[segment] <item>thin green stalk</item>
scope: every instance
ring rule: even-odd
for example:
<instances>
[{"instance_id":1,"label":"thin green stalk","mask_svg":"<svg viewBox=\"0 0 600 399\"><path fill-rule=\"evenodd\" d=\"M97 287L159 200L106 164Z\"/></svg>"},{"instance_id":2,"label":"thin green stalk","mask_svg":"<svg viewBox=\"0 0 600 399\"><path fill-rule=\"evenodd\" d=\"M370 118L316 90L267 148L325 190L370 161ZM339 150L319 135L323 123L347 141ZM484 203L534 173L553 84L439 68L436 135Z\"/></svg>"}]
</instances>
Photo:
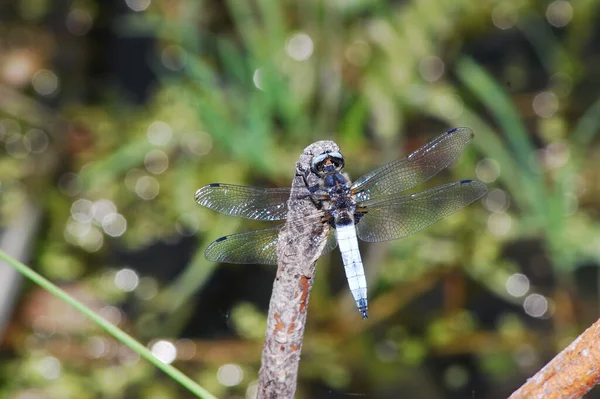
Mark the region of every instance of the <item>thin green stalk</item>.
<instances>
[{"instance_id":1,"label":"thin green stalk","mask_svg":"<svg viewBox=\"0 0 600 399\"><path fill-rule=\"evenodd\" d=\"M175 368L162 362L151 353L148 349L126 333L97 314L89 308L69 295L64 291L25 265L9 256L4 252L0 250L0 258L13 267L19 272L44 289L62 300L83 314L118 340L157 367L183 386L200 398L207 399L217 399L211 394L188 377Z\"/></svg>"}]
</instances>

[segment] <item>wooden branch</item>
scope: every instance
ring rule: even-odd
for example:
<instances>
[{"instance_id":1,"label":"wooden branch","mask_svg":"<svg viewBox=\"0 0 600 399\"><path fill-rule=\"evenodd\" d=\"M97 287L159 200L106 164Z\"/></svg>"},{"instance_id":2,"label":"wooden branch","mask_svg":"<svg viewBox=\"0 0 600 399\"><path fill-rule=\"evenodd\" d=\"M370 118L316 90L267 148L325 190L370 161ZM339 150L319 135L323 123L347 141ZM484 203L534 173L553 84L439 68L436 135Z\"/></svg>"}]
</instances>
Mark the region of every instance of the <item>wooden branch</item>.
<instances>
[{"instance_id":1,"label":"wooden branch","mask_svg":"<svg viewBox=\"0 0 600 399\"><path fill-rule=\"evenodd\" d=\"M600 382L600 319L599 319L553 359L533 377L531 378L509 397L509 399L533 398L556 399L561 398L579 398Z\"/></svg>"},{"instance_id":2,"label":"wooden branch","mask_svg":"<svg viewBox=\"0 0 600 399\"><path fill-rule=\"evenodd\" d=\"M277 249L278 269L274 283L267 322L267 327L259 379L258 399L268 398L293 399L295 391L309 296L314 280L315 265L324 247L329 230L329 226L325 224L314 225L303 223L306 219L315 217L316 207L309 197L299 195L301 191L318 183L320 178L311 172L310 166L314 156L327 152L339 151L339 147L332 141L320 141L307 146L296 165L296 175L293 181L288 206L287 222L280 233Z\"/></svg>"}]
</instances>

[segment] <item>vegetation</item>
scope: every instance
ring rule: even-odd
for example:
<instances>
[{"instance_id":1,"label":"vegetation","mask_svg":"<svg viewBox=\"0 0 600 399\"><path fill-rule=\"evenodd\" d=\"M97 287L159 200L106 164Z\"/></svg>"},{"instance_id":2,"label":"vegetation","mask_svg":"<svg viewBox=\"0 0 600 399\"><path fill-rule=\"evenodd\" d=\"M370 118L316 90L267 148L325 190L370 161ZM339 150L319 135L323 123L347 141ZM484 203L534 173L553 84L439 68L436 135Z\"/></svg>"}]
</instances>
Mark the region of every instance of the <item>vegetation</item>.
<instances>
[{"instance_id":1,"label":"vegetation","mask_svg":"<svg viewBox=\"0 0 600 399\"><path fill-rule=\"evenodd\" d=\"M598 166L600 115L597 68L597 1L496 1L416 0L401 2L374 0L330 1L265 1L128 0L109 5L99 0L73 0L54 7L51 1L0 1L0 221L4 227L0 248L7 251L5 237L19 237L31 247L24 261L159 354L169 353L169 345L178 348L174 365L218 397L253 397L274 270L258 266L217 265L205 261L202 251L218 236L255 227L253 223L218 215L193 203L193 194L202 184L221 182L273 187L290 185L295 162L304 147L317 140L332 139L340 145L353 178L386 161L401 157L451 126L470 126L477 135L457 165L428 182L427 187L471 176L489 184L490 194L481 201L418 234L399 241L363 247L371 297L370 320L361 321L345 284L339 252L320 260L310 306L300 372L299 399L361 394L367 397L413 397L424 398L505 397L597 318L600 248ZM117 343L39 288L25 283L14 302L0 305L10 322L4 326L0 398L24 398L27 393L44 398L185 397L191 395ZM41 211L37 235L19 236L22 213L31 214L30 207Z\"/></svg>"}]
</instances>

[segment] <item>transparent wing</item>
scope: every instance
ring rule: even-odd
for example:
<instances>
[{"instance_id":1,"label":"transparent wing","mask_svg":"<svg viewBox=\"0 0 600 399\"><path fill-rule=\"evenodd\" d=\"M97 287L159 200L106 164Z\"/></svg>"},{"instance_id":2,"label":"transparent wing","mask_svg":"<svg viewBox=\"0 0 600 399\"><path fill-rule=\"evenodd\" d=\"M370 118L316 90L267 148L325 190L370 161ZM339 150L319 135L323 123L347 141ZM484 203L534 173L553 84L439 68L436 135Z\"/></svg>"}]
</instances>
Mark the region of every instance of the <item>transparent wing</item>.
<instances>
[{"instance_id":1,"label":"transparent wing","mask_svg":"<svg viewBox=\"0 0 600 399\"><path fill-rule=\"evenodd\" d=\"M325 255L333 251L337 246L337 241L335 237L335 234L333 234L331 228L330 230L330 234L328 235L326 244L321 254L321 256Z\"/></svg>"},{"instance_id":2,"label":"transparent wing","mask_svg":"<svg viewBox=\"0 0 600 399\"><path fill-rule=\"evenodd\" d=\"M222 237L210 244L205 251L205 258L210 261L224 263L247 264L277 264L276 248L278 240L278 235L283 225L276 227L251 231L243 233L234 234Z\"/></svg>"},{"instance_id":3,"label":"transparent wing","mask_svg":"<svg viewBox=\"0 0 600 399\"><path fill-rule=\"evenodd\" d=\"M276 248L278 241L278 235L284 224L270 228L257 230L225 236L218 239L209 245L205 251L205 258L210 261L223 263L246 264L277 264L277 259ZM329 234L322 255L329 253L338 245L334 234ZM306 221L305 223L315 223Z\"/></svg>"},{"instance_id":4,"label":"transparent wing","mask_svg":"<svg viewBox=\"0 0 600 399\"><path fill-rule=\"evenodd\" d=\"M474 137L472 130L466 127L460 127L452 129L433 139L406 157L396 160L377 168L355 181L351 188L355 194L356 201L366 201L377 195L389 195L402 192L424 182L455 161Z\"/></svg>"},{"instance_id":5,"label":"transparent wing","mask_svg":"<svg viewBox=\"0 0 600 399\"><path fill-rule=\"evenodd\" d=\"M365 241L372 242L388 241L407 236L423 229L443 218L459 210L480 198L488 191L484 183L472 180L463 180L423 191L415 194L400 196L387 196L364 202L361 206L367 207L367 212L359 221L357 225L357 233L359 238Z\"/></svg>"},{"instance_id":6,"label":"transparent wing","mask_svg":"<svg viewBox=\"0 0 600 399\"><path fill-rule=\"evenodd\" d=\"M197 203L208 208L224 214L248 219L272 221L281 220L285 219L287 214L287 202L290 196L290 188L260 188L226 184L215 183L201 187L195 194L195 199Z\"/></svg>"}]
</instances>

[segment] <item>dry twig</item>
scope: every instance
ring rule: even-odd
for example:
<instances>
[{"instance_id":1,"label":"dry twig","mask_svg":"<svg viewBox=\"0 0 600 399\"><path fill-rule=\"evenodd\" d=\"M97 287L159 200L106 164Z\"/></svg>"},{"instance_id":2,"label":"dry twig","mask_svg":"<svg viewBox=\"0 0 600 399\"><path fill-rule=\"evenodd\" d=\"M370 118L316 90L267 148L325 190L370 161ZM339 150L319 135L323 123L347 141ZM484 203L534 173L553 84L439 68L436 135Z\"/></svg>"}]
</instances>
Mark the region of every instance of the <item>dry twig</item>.
<instances>
[{"instance_id":1,"label":"dry twig","mask_svg":"<svg viewBox=\"0 0 600 399\"><path fill-rule=\"evenodd\" d=\"M509 399L533 398L556 399L580 398L592 388L600 382L600 319L599 319L537 373L509 397Z\"/></svg>"},{"instance_id":2,"label":"dry twig","mask_svg":"<svg viewBox=\"0 0 600 399\"><path fill-rule=\"evenodd\" d=\"M314 218L315 206L309 197L299 195L301 191L318 183L318 177L310 171L310 167L313 156L326 152L339 151L339 147L332 141L320 141L310 145L305 149L296 166L296 175L292 183L291 196L288 202L288 210L287 221L279 236L277 251L278 267L270 303L265 341L262 357L262 363L259 375L258 398L276 398L285 399L294 397L306 318L306 313L310 291L312 287L316 261L324 248L329 227L325 224L317 224L303 223L308 219Z\"/></svg>"}]
</instances>

